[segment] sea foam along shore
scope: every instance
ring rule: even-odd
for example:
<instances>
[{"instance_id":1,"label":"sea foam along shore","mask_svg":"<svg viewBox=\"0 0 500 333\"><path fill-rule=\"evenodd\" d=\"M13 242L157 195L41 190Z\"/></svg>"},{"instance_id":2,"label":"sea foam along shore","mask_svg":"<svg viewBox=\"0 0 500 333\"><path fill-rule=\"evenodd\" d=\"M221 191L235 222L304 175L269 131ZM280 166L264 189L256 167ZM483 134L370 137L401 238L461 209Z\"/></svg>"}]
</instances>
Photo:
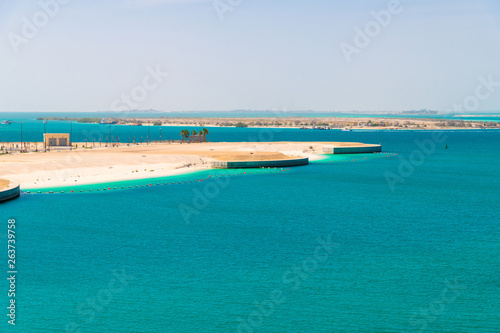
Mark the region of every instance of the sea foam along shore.
<instances>
[{"instance_id":1,"label":"sea foam along shore","mask_svg":"<svg viewBox=\"0 0 500 333\"><path fill-rule=\"evenodd\" d=\"M291 157L308 157L312 160L321 158L323 145L332 143L308 142L263 142L251 143L217 143L137 145L88 149L60 150L53 150L49 152L7 154L0 156L0 171L3 178L19 182L22 188L32 189L103 183L170 176L209 169L211 160L258 160L275 159L278 153L284 158Z\"/></svg>"}]
</instances>

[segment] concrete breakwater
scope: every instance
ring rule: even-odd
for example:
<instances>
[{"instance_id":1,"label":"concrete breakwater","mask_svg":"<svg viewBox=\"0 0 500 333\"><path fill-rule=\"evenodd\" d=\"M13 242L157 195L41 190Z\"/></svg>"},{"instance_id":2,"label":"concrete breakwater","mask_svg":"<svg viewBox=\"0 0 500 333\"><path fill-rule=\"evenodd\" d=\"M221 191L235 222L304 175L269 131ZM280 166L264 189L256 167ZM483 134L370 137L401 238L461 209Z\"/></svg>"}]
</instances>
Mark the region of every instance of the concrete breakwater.
<instances>
[{"instance_id":1,"label":"concrete breakwater","mask_svg":"<svg viewBox=\"0 0 500 333\"><path fill-rule=\"evenodd\" d=\"M382 152L382 146L379 144L361 144L359 145L352 145L334 146L336 145L331 146L327 146L323 147L323 153L328 154L352 154L369 153L373 153Z\"/></svg>"},{"instance_id":2,"label":"concrete breakwater","mask_svg":"<svg viewBox=\"0 0 500 333\"><path fill-rule=\"evenodd\" d=\"M296 158L294 159L266 160L248 161L215 161L211 162L211 166L214 168L230 169L251 168L274 167L283 167L298 166L305 165L309 163L309 158Z\"/></svg>"},{"instance_id":3,"label":"concrete breakwater","mask_svg":"<svg viewBox=\"0 0 500 333\"><path fill-rule=\"evenodd\" d=\"M6 180L4 180L0 179L0 202L6 201L17 197L20 195L20 186L18 183Z\"/></svg>"}]
</instances>

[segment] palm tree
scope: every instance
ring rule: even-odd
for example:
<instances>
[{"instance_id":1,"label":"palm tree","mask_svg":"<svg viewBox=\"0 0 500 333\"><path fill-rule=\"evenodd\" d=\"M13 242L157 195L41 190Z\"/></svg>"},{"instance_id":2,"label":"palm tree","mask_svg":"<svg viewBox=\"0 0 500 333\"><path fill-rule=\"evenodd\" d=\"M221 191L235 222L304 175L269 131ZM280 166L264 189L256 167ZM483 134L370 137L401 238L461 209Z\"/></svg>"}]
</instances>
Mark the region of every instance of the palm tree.
<instances>
[{"instance_id":1,"label":"palm tree","mask_svg":"<svg viewBox=\"0 0 500 333\"><path fill-rule=\"evenodd\" d=\"M209 132L208 129L204 128L203 129L202 131L204 136L204 140L206 143L206 135L210 133Z\"/></svg>"},{"instance_id":2,"label":"palm tree","mask_svg":"<svg viewBox=\"0 0 500 333\"><path fill-rule=\"evenodd\" d=\"M186 140L187 141L189 137L190 133L189 130L183 130L184 136Z\"/></svg>"},{"instance_id":3,"label":"palm tree","mask_svg":"<svg viewBox=\"0 0 500 333\"><path fill-rule=\"evenodd\" d=\"M183 129L182 131L181 129L180 133L181 139L181 143L183 141L184 135L185 134Z\"/></svg>"}]
</instances>

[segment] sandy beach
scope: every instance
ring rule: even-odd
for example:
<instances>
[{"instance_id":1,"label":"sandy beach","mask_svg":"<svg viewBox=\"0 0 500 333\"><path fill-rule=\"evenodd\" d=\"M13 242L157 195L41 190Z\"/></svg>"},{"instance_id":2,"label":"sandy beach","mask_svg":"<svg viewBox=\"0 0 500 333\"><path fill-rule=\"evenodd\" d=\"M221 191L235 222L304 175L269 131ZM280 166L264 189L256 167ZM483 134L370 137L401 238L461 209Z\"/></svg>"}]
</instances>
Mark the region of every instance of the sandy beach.
<instances>
[{"instance_id":1,"label":"sandy beach","mask_svg":"<svg viewBox=\"0 0 500 333\"><path fill-rule=\"evenodd\" d=\"M0 190L2 190L8 188L8 187L10 183L10 181L4 179L0 179Z\"/></svg>"},{"instance_id":2,"label":"sandy beach","mask_svg":"<svg viewBox=\"0 0 500 333\"><path fill-rule=\"evenodd\" d=\"M311 160L318 159L322 153L322 147L326 145L337 145L341 146L360 145L360 143L314 142L302 142L298 143L290 142L261 142L251 143L222 143L166 144L137 145L113 147L101 147L90 149L84 149L80 143L80 148L71 150L53 150L49 152L4 154L0 156L0 178L19 182L24 189L31 189L110 182L168 176L202 170L211 168L210 162L216 160L239 161L272 160L286 159L296 157L307 157Z\"/></svg>"}]
</instances>

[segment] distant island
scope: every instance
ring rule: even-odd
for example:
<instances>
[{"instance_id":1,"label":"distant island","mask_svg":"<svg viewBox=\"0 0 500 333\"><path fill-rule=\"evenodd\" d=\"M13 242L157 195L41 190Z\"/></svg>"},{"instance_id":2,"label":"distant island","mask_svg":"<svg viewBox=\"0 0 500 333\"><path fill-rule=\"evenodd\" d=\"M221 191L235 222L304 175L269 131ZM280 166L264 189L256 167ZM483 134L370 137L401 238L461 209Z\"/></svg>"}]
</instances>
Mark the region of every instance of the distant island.
<instances>
[{"instance_id":1,"label":"distant island","mask_svg":"<svg viewBox=\"0 0 500 333\"><path fill-rule=\"evenodd\" d=\"M39 117L35 120L42 121L49 121L47 120L56 121L75 121L81 123L100 123L103 118L91 118L85 117L81 118L77 117Z\"/></svg>"},{"instance_id":2,"label":"distant island","mask_svg":"<svg viewBox=\"0 0 500 333\"><path fill-rule=\"evenodd\" d=\"M216 127L237 127L241 128L254 127L281 128L322 129L421 129L469 129L500 128L500 122L473 120L413 117L399 117L395 115L373 116L345 116L332 114L331 116L317 117L310 117L290 115L283 117L238 117L234 116L228 117L168 117L164 116L158 117L117 117L105 118L83 117L40 117L36 120L51 121L74 121L80 123L90 123L108 125L149 126L193 126ZM438 111L425 110L405 111L399 114L410 115L434 115Z\"/></svg>"},{"instance_id":3,"label":"distant island","mask_svg":"<svg viewBox=\"0 0 500 333\"><path fill-rule=\"evenodd\" d=\"M438 111L434 111L425 109L420 109L422 110L414 110L406 111L402 111L401 114L410 115L435 115L439 113Z\"/></svg>"}]
</instances>

